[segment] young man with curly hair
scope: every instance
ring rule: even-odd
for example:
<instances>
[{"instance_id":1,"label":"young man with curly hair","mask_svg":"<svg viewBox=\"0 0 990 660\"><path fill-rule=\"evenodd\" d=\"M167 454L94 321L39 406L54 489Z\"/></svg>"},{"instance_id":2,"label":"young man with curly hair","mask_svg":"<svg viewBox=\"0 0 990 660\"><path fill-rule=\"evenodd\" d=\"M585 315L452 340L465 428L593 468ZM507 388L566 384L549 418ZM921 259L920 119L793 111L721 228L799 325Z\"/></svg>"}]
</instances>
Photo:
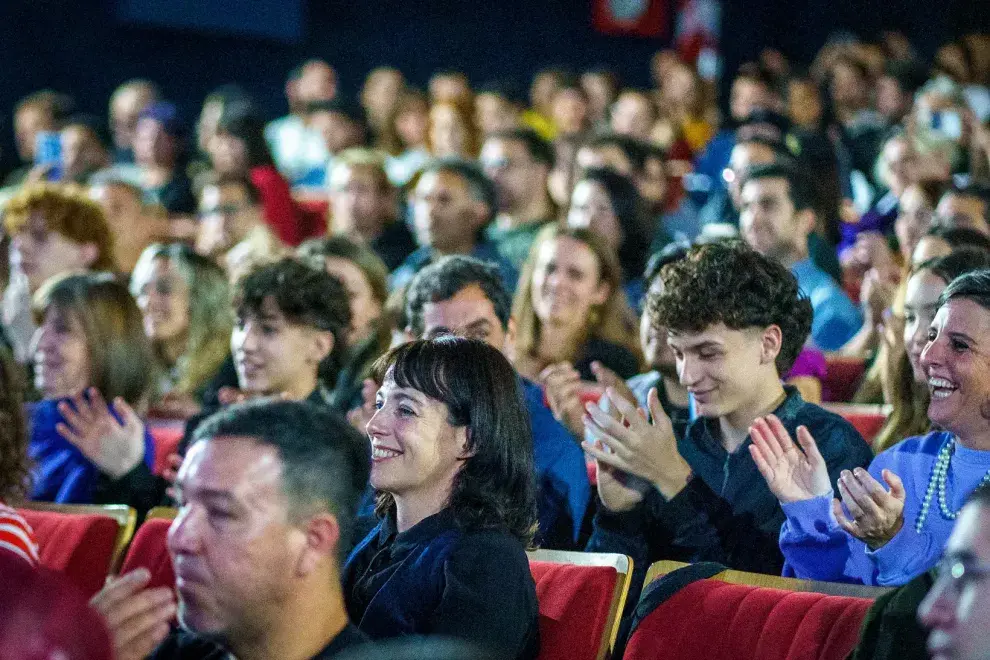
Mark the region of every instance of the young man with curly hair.
<instances>
[{"instance_id":1,"label":"young man with curly hair","mask_svg":"<svg viewBox=\"0 0 990 660\"><path fill-rule=\"evenodd\" d=\"M750 425L761 416L770 415L793 434L799 426L806 426L817 439L833 482L842 470L868 465L873 454L855 429L839 416L805 402L794 388L780 383L808 336L812 319L811 303L799 292L797 282L784 266L737 242L694 247L687 256L662 270L663 290L649 295L647 311L655 325L665 327L680 381L691 395L695 416L681 439L676 437L654 390L648 395L649 421L609 388L600 406L587 406L585 451L597 461L601 504L588 550L626 553L642 571L657 559L720 562L732 568L779 575L784 563L777 541L785 517L774 495L768 489L748 451Z\"/></svg>"}]
</instances>

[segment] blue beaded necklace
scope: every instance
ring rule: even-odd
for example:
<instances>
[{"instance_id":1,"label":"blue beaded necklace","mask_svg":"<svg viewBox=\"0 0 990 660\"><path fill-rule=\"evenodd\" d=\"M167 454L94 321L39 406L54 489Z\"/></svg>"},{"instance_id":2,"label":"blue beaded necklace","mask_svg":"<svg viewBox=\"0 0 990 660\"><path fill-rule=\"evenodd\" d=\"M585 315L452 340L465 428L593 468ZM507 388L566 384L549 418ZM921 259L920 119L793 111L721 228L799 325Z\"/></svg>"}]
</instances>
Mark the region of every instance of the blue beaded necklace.
<instances>
[{"instance_id":1,"label":"blue beaded necklace","mask_svg":"<svg viewBox=\"0 0 990 660\"><path fill-rule=\"evenodd\" d=\"M946 494L946 484L951 458L954 452L955 444L955 437L949 437L943 444L939 451L934 464L926 493L923 499L915 527L916 532L920 534L928 515L932 500L937 491L939 508L943 516L949 520L955 520L960 512L949 509ZM977 487L978 488L990 483L990 470L988 470Z\"/></svg>"}]
</instances>

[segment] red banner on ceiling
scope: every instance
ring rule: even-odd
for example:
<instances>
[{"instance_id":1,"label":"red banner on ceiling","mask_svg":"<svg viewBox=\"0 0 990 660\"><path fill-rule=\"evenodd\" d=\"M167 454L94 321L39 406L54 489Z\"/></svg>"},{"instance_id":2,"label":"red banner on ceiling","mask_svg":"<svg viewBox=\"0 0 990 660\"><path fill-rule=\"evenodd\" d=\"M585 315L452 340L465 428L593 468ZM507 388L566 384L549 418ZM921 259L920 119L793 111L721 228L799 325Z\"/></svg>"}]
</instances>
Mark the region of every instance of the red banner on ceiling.
<instances>
[{"instance_id":1,"label":"red banner on ceiling","mask_svg":"<svg viewBox=\"0 0 990 660\"><path fill-rule=\"evenodd\" d=\"M593 22L596 29L604 34L649 37L660 37L666 35L669 22L669 10L670 0L593 0Z\"/></svg>"}]
</instances>

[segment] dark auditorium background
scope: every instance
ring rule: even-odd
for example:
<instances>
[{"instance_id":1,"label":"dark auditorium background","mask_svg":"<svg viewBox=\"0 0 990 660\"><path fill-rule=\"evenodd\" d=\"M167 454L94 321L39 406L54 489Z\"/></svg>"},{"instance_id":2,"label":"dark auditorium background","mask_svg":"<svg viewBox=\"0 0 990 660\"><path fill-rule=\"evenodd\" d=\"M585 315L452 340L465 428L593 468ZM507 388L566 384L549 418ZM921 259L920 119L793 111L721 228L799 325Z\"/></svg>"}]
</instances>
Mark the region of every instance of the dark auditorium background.
<instances>
[{"instance_id":1,"label":"dark auditorium background","mask_svg":"<svg viewBox=\"0 0 990 660\"><path fill-rule=\"evenodd\" d=\"M667 39L605 36L592 27L590 0L92 0L6 0L0 3L0 107L8 109L22 96L46 86L75 96L79 110L104 114L106 100L119 81L140 76L162 82L166 97L176 100L191 120L208 90L226 82L241 82L272 118L284 112L283 86L287 71L309 56L323 56L338 69L344 91L353 94L369 70L386 63L401 68L413 84L424 85L432 71L451 66L465 71L476 85L497 77L509 77L524 85L541 66L560 65L577 70L601 64L617 70L628 85L646 85L649 58ZM727 72L757 54L770 34L784 54L808 62L833 31L845 29L869 39L884 29L900 29L925 56L960 32L990 27L990 12L982 0L915 1L899 0L728 0L723 3L721 50ZM298 18L297 34L261 37L229 31L254 24L264 31L274 15L280 23ZM198 6L201 17L227 29L169 24L189 6ZM9 116L2 116L2 170L12 167L13 151ZM168 26L131 20L151 14Z\"/></svg>"}]
</instances>

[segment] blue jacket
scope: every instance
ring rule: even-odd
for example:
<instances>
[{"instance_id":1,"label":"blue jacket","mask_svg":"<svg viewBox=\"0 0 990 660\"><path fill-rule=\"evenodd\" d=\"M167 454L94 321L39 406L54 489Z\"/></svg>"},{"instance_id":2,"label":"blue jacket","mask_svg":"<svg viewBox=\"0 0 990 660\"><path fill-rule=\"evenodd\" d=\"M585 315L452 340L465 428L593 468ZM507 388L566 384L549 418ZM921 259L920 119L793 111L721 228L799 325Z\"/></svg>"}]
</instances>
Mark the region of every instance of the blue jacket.
<instances>
[{"instance_id":1,"label":"blue jacket","mask_svg":"<svg viewBox=\"0 0 990 660\"><path fill-rule=\"evenodd\" d=\"M101 475L100 469L74 445L62 437L56 430L57 423L65 423L56 406L65 399L51 400L45 399L29 407L30 435L28 453L33 465L32 475L33 483L30 500L83 504L92 503L94 490ZM154 459L154 444L146 425L144 463L150 470Z\"/></svg>"},{"instance_id":2,"label":"blue jacket","mask_svg":"<svg viewBox=\"0 0 990 660\"><path fill-rule=\"evenodd\" d=\"M539 532L537 540L541 545L552 545L565 534L570 542L576 542L591 496L591 487L588 480L586 460L582 451L570 432L558 422L544 402L544 394L540 386L521 377L523 393L531 421L537 489Z\"/></svg>"}]
</instances>

